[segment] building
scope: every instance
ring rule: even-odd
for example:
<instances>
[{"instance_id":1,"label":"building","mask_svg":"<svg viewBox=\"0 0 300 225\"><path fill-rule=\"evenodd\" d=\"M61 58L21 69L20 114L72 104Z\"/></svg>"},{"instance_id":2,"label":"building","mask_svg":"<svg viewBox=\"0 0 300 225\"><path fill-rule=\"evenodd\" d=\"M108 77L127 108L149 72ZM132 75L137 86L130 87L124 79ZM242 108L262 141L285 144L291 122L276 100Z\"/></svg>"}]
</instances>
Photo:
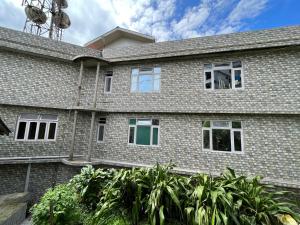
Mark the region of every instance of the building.
<instances>
[{"instance_id":1,"label":"building","mask_svg":"<svg viewBox=\"0 0 300 225\"><path fill-rule=\"evenodd\" d=\"M171 161L176 164L178 172L187 173L199 171L215 174L222 172L225 167L230 167L241 173L249 175L263 175L265 183L270 183L281 187L300 188L300 25L275 29L155 43L152 37L123 29L117 28L88 43L85 48L4 28L0 28L0 116L6 123L11 132L9 136L0 136L0 193L4 193L28 190L39 196L45 189L58 182L63 182L79 171L80 167L89 163L99 166L147 166Z\"/></svg>"}]
</instances>

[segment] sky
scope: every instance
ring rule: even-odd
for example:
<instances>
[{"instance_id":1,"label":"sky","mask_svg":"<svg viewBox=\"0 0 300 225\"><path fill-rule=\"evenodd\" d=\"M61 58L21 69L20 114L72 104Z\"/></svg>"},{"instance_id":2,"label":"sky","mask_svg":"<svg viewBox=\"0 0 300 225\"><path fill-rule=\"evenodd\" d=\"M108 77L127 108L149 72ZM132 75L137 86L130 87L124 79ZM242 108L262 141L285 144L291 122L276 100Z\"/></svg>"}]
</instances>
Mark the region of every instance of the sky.
<instances>
[{"instance_id":1,"label":"sky","mask_svg":"<svg viewBox=\"0 0 300 225\"><path fill-rule=\"evenodd\" d=\"M66 10L71 20L71 27L64 31L63 41L75 44L81 45L118 26L154 36L157 41L175 40L237 32L272 28L293 25L300 25L300 0L68 0L69 6ZM22 4L22 0L0 0L0 26L22 31L25 23L25 13Z\"/></svg>"}]
</instances>

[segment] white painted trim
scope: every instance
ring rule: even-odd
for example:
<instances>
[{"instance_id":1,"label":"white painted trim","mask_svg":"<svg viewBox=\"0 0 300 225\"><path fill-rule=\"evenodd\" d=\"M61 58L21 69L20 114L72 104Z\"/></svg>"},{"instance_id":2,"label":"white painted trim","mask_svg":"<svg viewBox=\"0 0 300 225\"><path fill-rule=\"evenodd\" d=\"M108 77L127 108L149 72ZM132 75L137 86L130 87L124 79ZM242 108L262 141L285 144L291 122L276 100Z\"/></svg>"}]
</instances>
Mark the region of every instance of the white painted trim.
<instances>
[{"instance_id":1,"label":"white painted trim","mask_svg":"<svg viewBox=\"0 0 300 225\"><path fill-rule=\"evenodd\" d=\"M207 91L214 90L244 90L244 62L241 60L232 60L229 64L231 65L229 66L215 67L215 64L217 63L204 63L203 66L204 88L204 90L209 90ZM214 80L214 71L217 70L226 70L229 69L231 70L231 85L230 83L231 88L227 89L215 89ZM241 72L241 79L242 87L240 88L236 88L235 85L235 80L234 71L236 70L240 70ZM206 88L206 81L205 72L211 72L211 88ZM236 62L234 61L241 61L241 67L237 68L233 68L232 62ZM209 69L205 69L204 66L206 64L211 64L213 68Z\"/></svg>"},{"instance_id":2,"label":"white painted trim","mask_svg":"<svg viewBox=\"0 0 300 225\"><path fill-rule=\"evenodd\" d=\"M104 93L107 94L111 94L112 92L112 88L113 76L111 75L109 76L105 75L104 82ZM111 79L110 86L110 91L106 91L107 79Z\"/></svg>"},{"instance_id":3,"label":"white painted trim","mask_svg":"<svg viewBox=\"0 0 300 225\"><path fill-rule=\"evenodd\" d=\"M17 122L15 134L15 141L38 142L55 142L57 137L58 127L58 118L57 120L41 119L41 114L39 114L38 119L20 119L20 114L17 121ZM24 139L17 139L17 137L19 130L19 125L21 122L25 122L26 123L26 127L24 137ZM33 139L28 139L30 124L35 122L37 125L35 133L35 138ZM38 135L41 121L42 123L46 123L45 134L44 139L38 139ZM55 129L54 139L50 139L48 138L50 125L52 123L56 124Z\"/></svg>"},{"instance_id":4,"label":"white painted trim","mask_svg":"<svg viewBox=\"0 0 300 225\"><path fill-rule=\"evenodd\" d=\"M210 121L210 127L202 127L202 150L208 152L229 153L242 154L244 154L244 148L243 129L243 122L238 120L208 120L206 121ZM224 151L214 150L213 147L213 142L212 131L213 129L216 130L218 129L223 130L223 129L230 130L230 137L231 147L231 151ZM234 146L234 139L233 132L235 131L239 131L241 134L241 151L235 151ZM209 131L210 147L209 149L205 148L204 147L204 130L208 130ZM230 122L230 123L229 127L214 127L213 124L214 121L226 121ZM241 128L232 128L232 122L235 122L233 121L237 121L241 122Z\"/></svg>"},{"instance_id":5,"label":"white painted trim","mask_svg":"<svg viewBox=\"0 0 300 225\"><path fill-rule=\"evenodd\" d=\"M148 67L152 69L152 71L143 72L140 71L141 67L132 67L130 71L131 71L130 76L130 93L138 93L142 94L155 93L160 93L161 89L161 74L162 74L161 70L161 66L151 66L153 67ZM143 92L145 91L140 91L140 76L143 75L150 75L153 77L151 81L152 81L152 89L151 91ZM133 69L137 69L138 70L137 79L137 87L135 91L132 90L132 71ZM154 90L154 84L155 80L159 80L159 90ZM154 68L160 68L160 73L154 73ZM156 74L157 75L159 75L159 79L155 79Z\"/></svg>"}]
</instances>

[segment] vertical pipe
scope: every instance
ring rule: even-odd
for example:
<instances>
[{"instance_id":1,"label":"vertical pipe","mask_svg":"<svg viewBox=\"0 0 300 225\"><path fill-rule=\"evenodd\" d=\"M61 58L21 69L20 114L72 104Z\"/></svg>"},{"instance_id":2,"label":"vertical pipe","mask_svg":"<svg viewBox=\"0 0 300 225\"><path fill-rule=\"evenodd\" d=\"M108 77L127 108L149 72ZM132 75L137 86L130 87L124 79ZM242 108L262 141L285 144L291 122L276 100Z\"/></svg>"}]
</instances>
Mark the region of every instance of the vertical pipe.
<instances>
[{"instance_id":1,"label":"vertical pipe","mask_svg":"<svg viewBox=\"0 0 300 225\"><path fill-rule=\"evenodd\" d=\"M94 130L95 116L96 112L92 112L91 124L90 133L88 146L88 150L87 161L91 161L91 157L92 143Z\"/></svg>"},{"instance_id":2,"label":"vertical pipe","mask_svg":"<svg viewBox=\"0 0 300 225\"><path fill-rule=\"evenodd\" d=\"M75 144L76 124L77 125L78 110L75 110L74 113L74 118L72 134L71 144L70 148L69 159L71 162L73 159ZM78 81L78 86L77 95L76 104L74 105L79 106L80 104L81 86L82 82L83 70L83 62L81 59L80 71Z\"/></svg>"},{"instance_id":3,"label":"vertical pipe","mask_svg":"<svg viewBox=\"0 0 300 225\"><path fill-rule=\"evenodd\" d=\"M30 179L31 167L31 163L29 163L27 169L26 178L25 183L24 192L28 192L29 183Z\"/></svg>"},{"instance_id":4,"label":"vertical pipe","mask_svg":"<svg viewBox=\"0 0 300 225\"><path fill-rule=\"evenodd\" d=\"M74 120L73 125L72 136L70 149L69 160L72 161L73 159L75 145L75 141L76 127L77 122L78 112L76 109L74 112Z\"/></svg>"},{"instance_id":5,"label":"vertical pipe","mask_svg":"<svg viewBox=\"0 0 300 225\"><path fill-rule=\"evenodd\" d=\"M91 161L92 144L93 138L94 129L95 119L96 112L92 112L91 124L89 137L88 150L87 161ZM100 68L100 62L97 63L97 68L95 82L94 92L93 103L93 108L96 108L97 94L98 84L99 80Z\"/></svg>"}]
</instances>

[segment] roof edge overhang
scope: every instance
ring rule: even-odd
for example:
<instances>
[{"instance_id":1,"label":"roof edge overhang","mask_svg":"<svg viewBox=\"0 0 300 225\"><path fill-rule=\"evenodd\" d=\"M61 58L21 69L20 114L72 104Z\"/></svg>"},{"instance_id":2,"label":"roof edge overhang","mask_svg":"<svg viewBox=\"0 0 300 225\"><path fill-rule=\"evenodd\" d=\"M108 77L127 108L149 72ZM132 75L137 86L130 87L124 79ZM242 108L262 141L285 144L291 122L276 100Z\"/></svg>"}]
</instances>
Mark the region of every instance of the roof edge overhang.
<instances>
[{"instance_id":1,"label":"roof edge overhang","mask_svg":"<svg viewBox=\"0 0 300 225\"><path fill-rule=\"evenodd\" d=\"M85 63L87 65L85 66L91 67L95 66L99 63L104 66L107 65L111 64L110 63L109 61L104 59L100 57L91 56L87 55L82 55L84 54L76 56L71 60L76 63L81 61Z\"/></svg>"}]
</instances>

